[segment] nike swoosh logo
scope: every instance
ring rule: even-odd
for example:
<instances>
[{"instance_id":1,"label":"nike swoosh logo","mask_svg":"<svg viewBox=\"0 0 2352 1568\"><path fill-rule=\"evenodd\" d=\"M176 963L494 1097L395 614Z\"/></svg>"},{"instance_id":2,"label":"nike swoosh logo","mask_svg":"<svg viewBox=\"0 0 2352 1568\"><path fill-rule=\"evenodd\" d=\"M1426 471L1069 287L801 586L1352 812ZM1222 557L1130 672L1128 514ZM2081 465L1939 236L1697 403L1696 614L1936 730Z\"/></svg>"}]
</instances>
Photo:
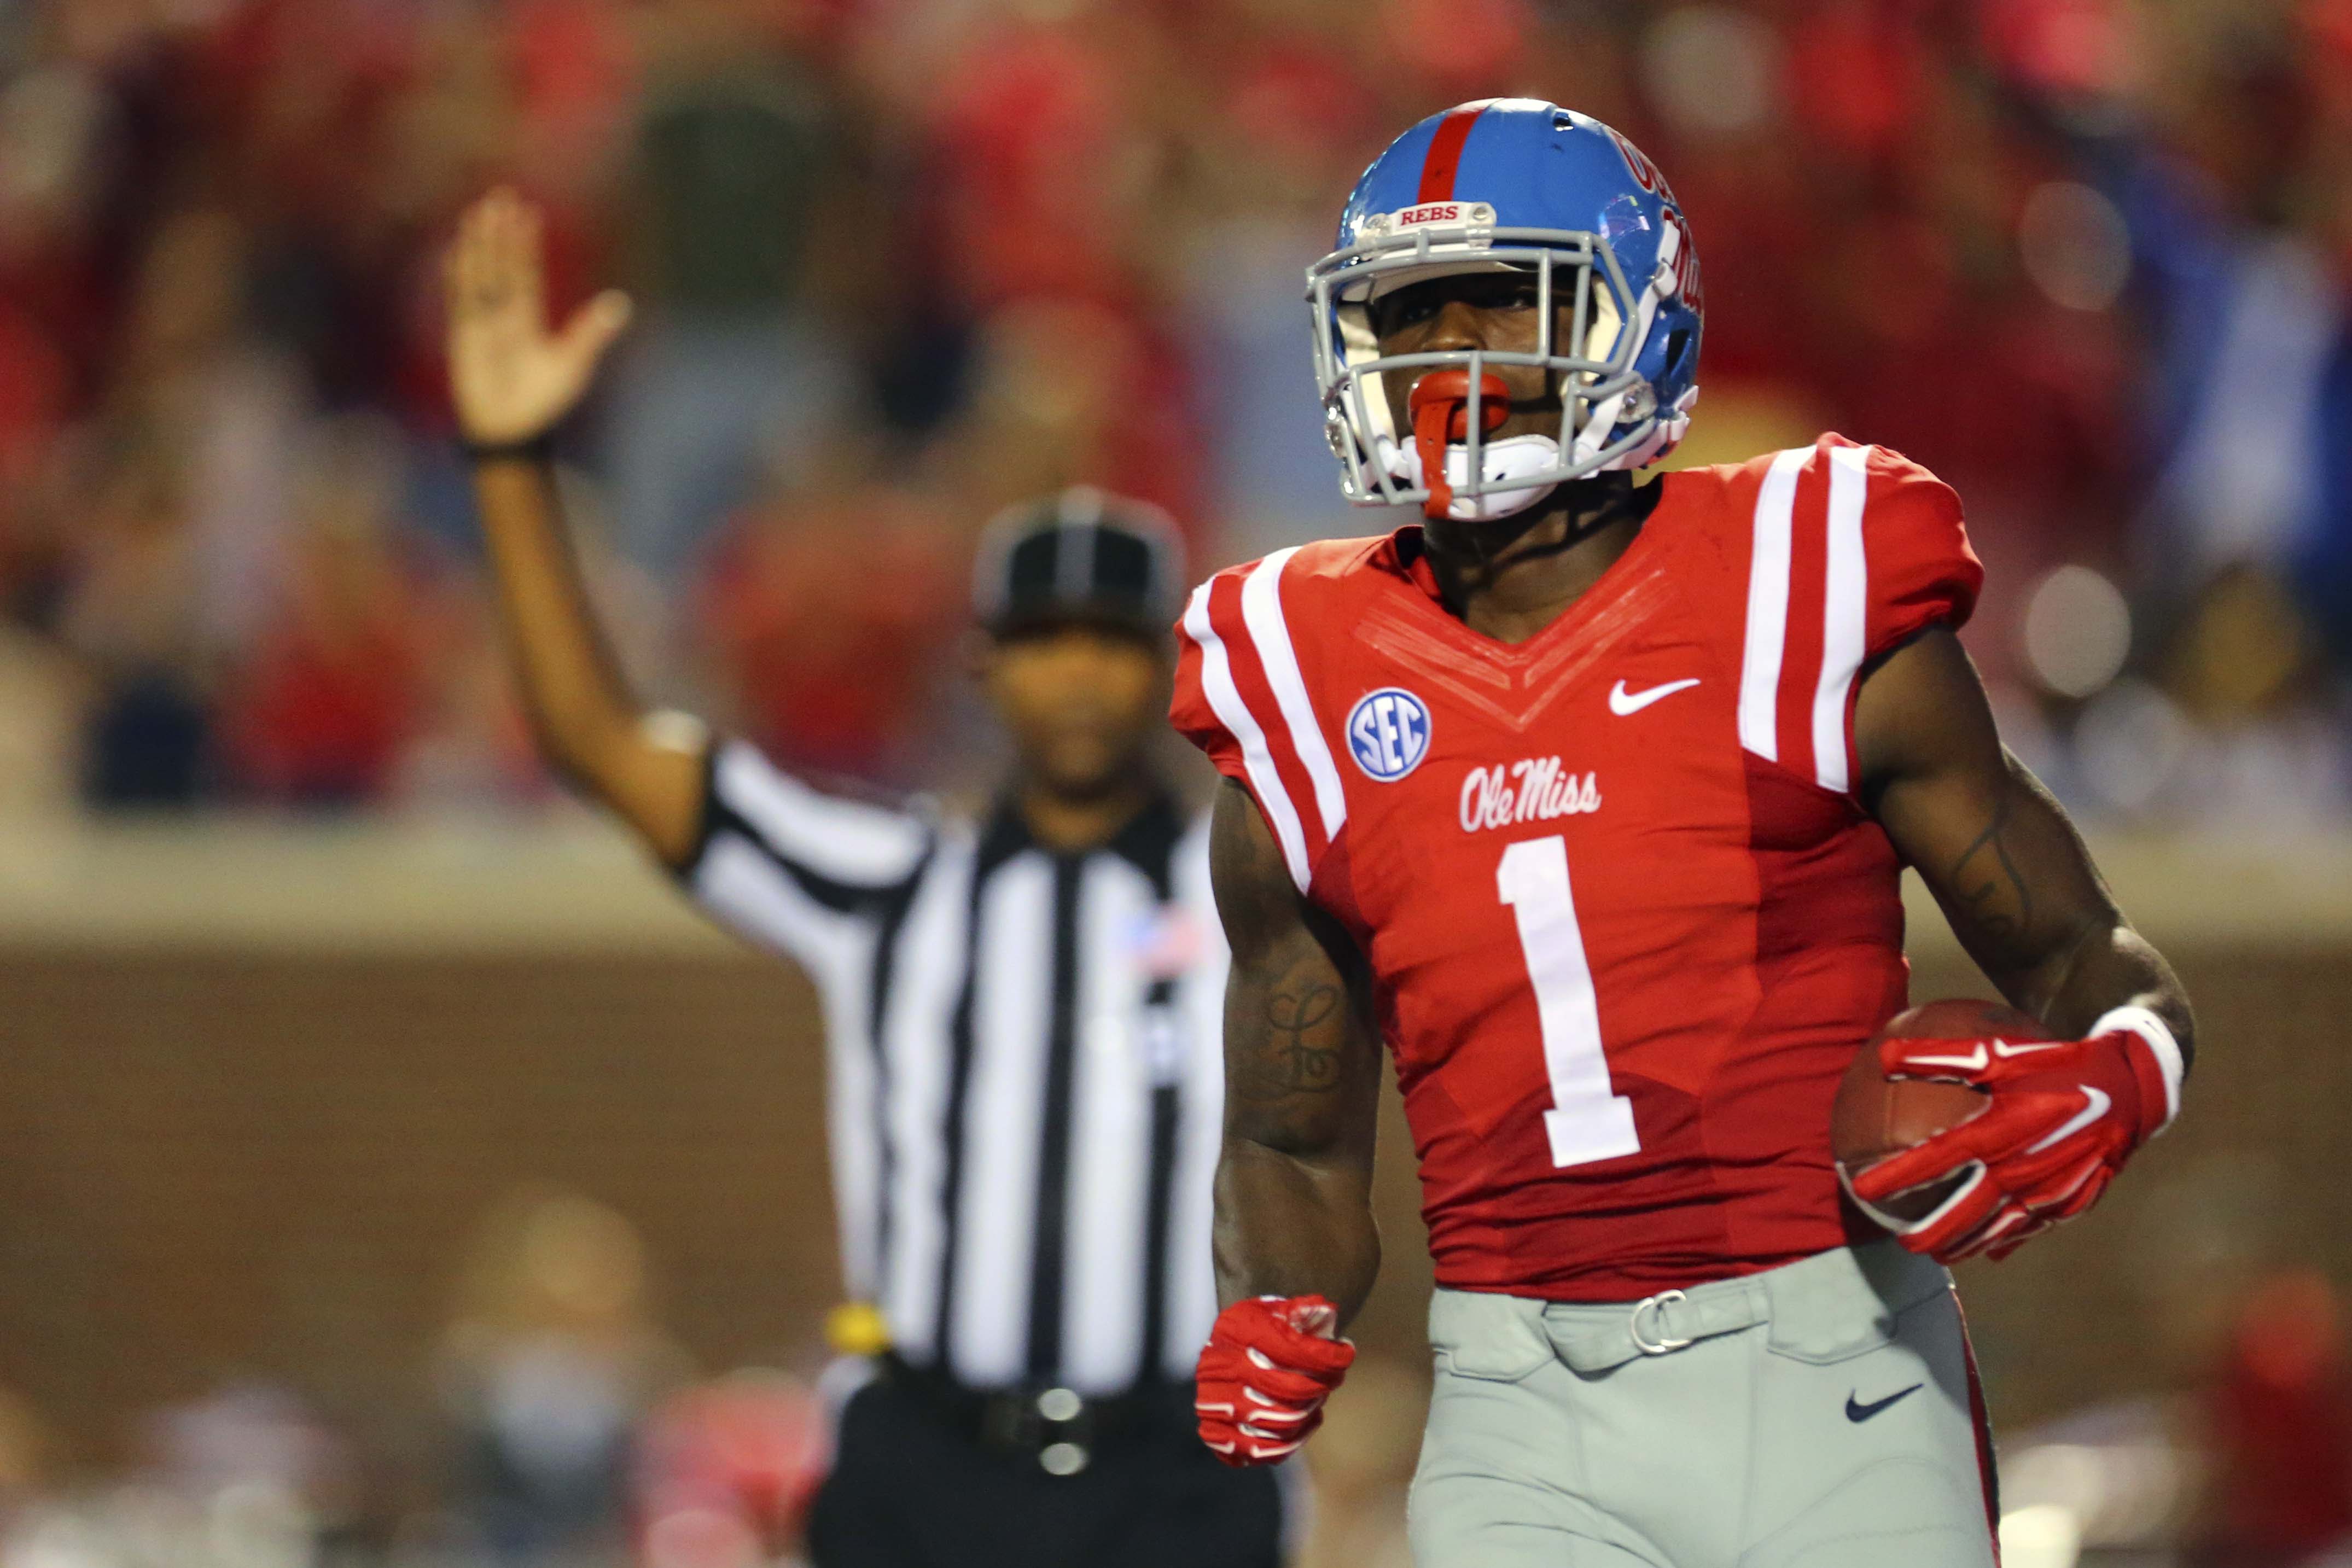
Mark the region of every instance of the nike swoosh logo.
<instances>
[{"instance_id":1,"label":"nike swoosh logo","mask_svg":"<svg viewBox=\"0 0 2352 1568\"><path fill-rule=\"evenodd\" d=\"M2003 1058L2011 1058L2042 1051L2062 1049L2074 1042L2066 1041L2015 1042L1996 1039L1991 1042L1994 1052Z\"/></svg>"},{"instance_id":2,"label":"nike swoosh logo","mask_svg":"<svg viewBox=\"0 0 2352 1568\"><path fill-rule=\"evenodd\" d=\"M2042 1051L2063 1049L2074 1041L2015 1042L1996 1039L1990 1041L1978 1041L1969 1053L1963 1055L1912 1054L1906 1059L1906 1065L1947 1067L1968 1071L1979 1071L1986 1068L1994 1056L2009 1059Z\"/></svg>"},{"instance_id":3,"label":"nike swoosh logo","mask_svg":"<svg viewBox=\"0 0 2352 1568\"><path fill-rule=\"evenodd\" d=\"M1851 1393L1845 1406L1845 1415L1850 1422L1860 1423L1870 1419L1920 1389L1924 1385L1915 1384L1894 1394L1867 1405L1860 1404L1856 1394Z\"/></svg>"},{"instance_id":4,"label":"nike swoosh logo","mask_svg":"<svg viewBox=\"0 0 2352 1568\"><path fill-rule=\"evenodd\" d=\"M1628 691L1622 679L1618 680L1609 695L1608 703L1612 713L1620 716L1630 716L1667 696L1701 684L1700 678L1693 677L1666 683L1634 693Z\"/></svg>"},{"instance_id":5,"label":"nike swoosh logo","mask_svg":"<svg viewBox=\"0 0 2352 1568\"><path fill-rule=\"evenodd\" d=\"M2088 1099L2085 1109L2055 1131L2030 1147L2026 1153L2037 1154L2047 1150L2105 1116L2112 1106L2111 1097L2102 1090L2087 1084L2077 1085Z\"/></svg>"},{"instance_id":6,"label":"nike swoosh logo","mask_svg":"<svg viewBox=\"0 0 2352 1568\"><path fill-rule=\"evenodd\" d=\"M1964 1055L1942 1055L1913 1054L1903 1059L1906 1066L1938 1066L1970 1071L1981 1071L1989 1064L1990 1056L1986 1046L1980 1041L1970 1053Z\"/></svg>"}]
</instances>

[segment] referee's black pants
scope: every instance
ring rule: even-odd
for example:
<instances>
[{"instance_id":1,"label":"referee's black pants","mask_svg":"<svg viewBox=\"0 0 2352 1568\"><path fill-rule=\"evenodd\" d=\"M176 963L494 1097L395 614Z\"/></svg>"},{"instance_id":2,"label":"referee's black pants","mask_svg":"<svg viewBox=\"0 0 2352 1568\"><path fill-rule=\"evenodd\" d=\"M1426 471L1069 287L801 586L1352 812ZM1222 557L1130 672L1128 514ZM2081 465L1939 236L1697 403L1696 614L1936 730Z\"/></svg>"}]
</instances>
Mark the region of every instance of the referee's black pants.
<instances>
[{"instance_id":1,"label":"referee's black pants","mask_svg":"<svg viewBox=\"0 0 2352 1568\"><path fill-rule=\"evenodd\" d=\"M1273 1470L1226 1469L1199 1442L1188 1404L1171 1402L1167 1417L1136 1425L1097 1447L1083 1471L1058 1477L1045 1472L1034 1452L987 1446L958 1424L922 1390L885 1377L860 1388L844 1409L833 1470L815 1499L808 1535L815 1568L1280 1568L1284 1506Z\"/></svg>"}]
</instances>

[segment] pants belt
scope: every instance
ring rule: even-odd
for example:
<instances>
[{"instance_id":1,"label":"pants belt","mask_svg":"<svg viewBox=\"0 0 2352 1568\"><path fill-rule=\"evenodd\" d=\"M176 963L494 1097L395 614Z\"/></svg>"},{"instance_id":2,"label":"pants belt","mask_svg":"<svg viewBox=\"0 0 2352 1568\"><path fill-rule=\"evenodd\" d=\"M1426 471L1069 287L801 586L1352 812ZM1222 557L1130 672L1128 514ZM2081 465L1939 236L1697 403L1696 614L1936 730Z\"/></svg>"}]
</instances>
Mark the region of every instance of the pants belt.
<instances>
[{"instance_id":1,"label":"pants belt","mask_svg":"<svg viewBox=\"0 0 2352 1568\"><path fill-rule=\"evenodd\" d=\"M1604 1317L1575 1309L1547 1308L1543 1314L1545 1330L1561 1358L1579 1372L1598 1372L1643 1355L1666 1354L1706 1339L1743 1330L1769 1320L1769 1310L1759 1291L1744 1290L1697 1293L1672 1290L1626 1306L1613 1307Z\"/></svg>"},{"instance_id":2,"label":"pants belt","mask_svg":"<svg viewBox=\"0 0 2352 1568\"><path fill-rule=\"evenodd\" d=\"M1549 1302L1528 1298L1440 1290L1432 1301L1432 1340L1441 1345L1476 1337L1507 1360L1516 1353L1493 1340L1496 1331L1517 1337L1528 1356L1554 1355L1580 1374L1596 1374L1646 1356L1668 1354L1714 1337L1769 1323L1775 1348L1802 1359L1835 1359L1854 1343L1887 1332L1894 1315L1950 1286L1943 1268L1887 1241L1833 1249L1760 1273L1664 1291L1636 1301L1608 1303ZM1489 1325L1483 1333L1469 1326L1475 1322Z\"/></svg>"}]
</instances>

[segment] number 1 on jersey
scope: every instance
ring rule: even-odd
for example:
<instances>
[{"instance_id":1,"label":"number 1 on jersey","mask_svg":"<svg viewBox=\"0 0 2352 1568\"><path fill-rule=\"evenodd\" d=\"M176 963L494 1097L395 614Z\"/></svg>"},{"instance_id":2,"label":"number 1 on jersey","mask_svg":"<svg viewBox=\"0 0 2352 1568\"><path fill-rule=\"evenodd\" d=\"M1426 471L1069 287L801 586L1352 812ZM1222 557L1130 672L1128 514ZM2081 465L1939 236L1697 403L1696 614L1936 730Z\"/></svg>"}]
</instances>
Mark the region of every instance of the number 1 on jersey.
<instances>
[{"instance_id":1,"label":"number 1 on jersey","mask_svg":"<svg viewBox=\"0 0 2352 1568\"><path fill-rule=\"evenodd\" d=\"M1544 1120L1555 1167L1564 1167L1631 1155L1640 1148L1629 1098L1613 1093L1601 1040L1594 987L1574 905L1564 837L1555 836L1508 844L1497 868L1500 901L1512 910L1538 1007L1543 1051L1553 1100Z\"/></svg>"}]
</instances>

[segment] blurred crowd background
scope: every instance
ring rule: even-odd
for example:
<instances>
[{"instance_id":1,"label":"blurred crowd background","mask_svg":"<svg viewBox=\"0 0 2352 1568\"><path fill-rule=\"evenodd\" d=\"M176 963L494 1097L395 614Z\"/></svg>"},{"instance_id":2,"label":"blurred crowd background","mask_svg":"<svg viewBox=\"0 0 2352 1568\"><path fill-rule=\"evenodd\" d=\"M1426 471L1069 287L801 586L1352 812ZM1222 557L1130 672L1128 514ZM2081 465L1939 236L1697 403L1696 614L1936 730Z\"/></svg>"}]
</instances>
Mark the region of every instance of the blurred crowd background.
<instances>
[{"instance_id":1,"label":"blurred crowd background","mask_svg":"<svg viewBox=\"0 0 2352 1568\"><path fill-rule=\"evenodd\" d=\"M1207 570L1300 538L1394 526L1340 505L1312 392L1300 285L1357 171L1402 125L1465 98L1525 93L1575 106L1625 130L1664 166L1687 208L1707 277L1702 404L1678 463L1738 459L1830 429L1901 449L1959 487L1991 582L1970 639L2017 748L2095 829L2206 837L2289 859L2352 809L2352 0L10 0L0 4L0 833L27 840L97 816L545 814L551 805L503 670L439 366L437 254L463 202L503 179L548 209L559 308L618 282L642 314L561 454L593 583L636 678L805 767L898 786L976 780L987 743L957 673L971 540L999 506L1066 483L1096 483L1166 507ZM417 1368L441 1447L387 1493L367 1447L285 1378L232 1376L153 1411L96 1455L61 1448L33 1402L0 1398L0 1563L6 1568L584 1561L739 1568L790 1552L793 1516L823 1461L822 1354L814 1322L763 1370L708 1378L663 1325L632 1221L579 1192L525 1188L498 1202L449 1275L438 1348ZM2032 1568L2156 1533L2215 1563L2304 1562L2352 1533L2352 1396L2334 1286L2294 1268L2242 1281L2189 1404L2119 1407L2027 1446L2011 1563ZM1327 1431L1316 1563L1402 1563L1394 1521L1422 1396L1411 1362L1371 1360ZM2178 1473L2184 1422L2207 1468Z\"/></svg>"},{"instance_id":2,"label":"blurred crowd background","mask_svg":"<svg viewBox=\"0 0 2352 1568\"><path fill-rule=\"evenodd\" d=\"M2014 745L2091 816L2270 833L2347 816L2344 666L2352 654L2352 8L2340 0L1858 0L1667 5L1537 0L16 0L0 19L0 683L10 797L109 810L239 802L332 809L530 801L543 794L499 665L438 365L437 254L457 206L494 179L513 181L551 213L560 306L619 281L646 309L567 447L602 588L636 670L802 763L897 782L938 779L971 745L950 674L969 538L1000 504L1080 480L1156 500L1185 523L1202 569L1301 538L1389 526L1339 504L1311 392L1298 286L1356 171L1398 127L1465 97L1524 91L1580 107L1628 131L1664 165L1690 212L1709 281L1702 412L1683 462L1742 457L1832 428L1904 450L1960 487L1994 585L1971 645L2000 691Z\"/></svg>"}]
</instances>

